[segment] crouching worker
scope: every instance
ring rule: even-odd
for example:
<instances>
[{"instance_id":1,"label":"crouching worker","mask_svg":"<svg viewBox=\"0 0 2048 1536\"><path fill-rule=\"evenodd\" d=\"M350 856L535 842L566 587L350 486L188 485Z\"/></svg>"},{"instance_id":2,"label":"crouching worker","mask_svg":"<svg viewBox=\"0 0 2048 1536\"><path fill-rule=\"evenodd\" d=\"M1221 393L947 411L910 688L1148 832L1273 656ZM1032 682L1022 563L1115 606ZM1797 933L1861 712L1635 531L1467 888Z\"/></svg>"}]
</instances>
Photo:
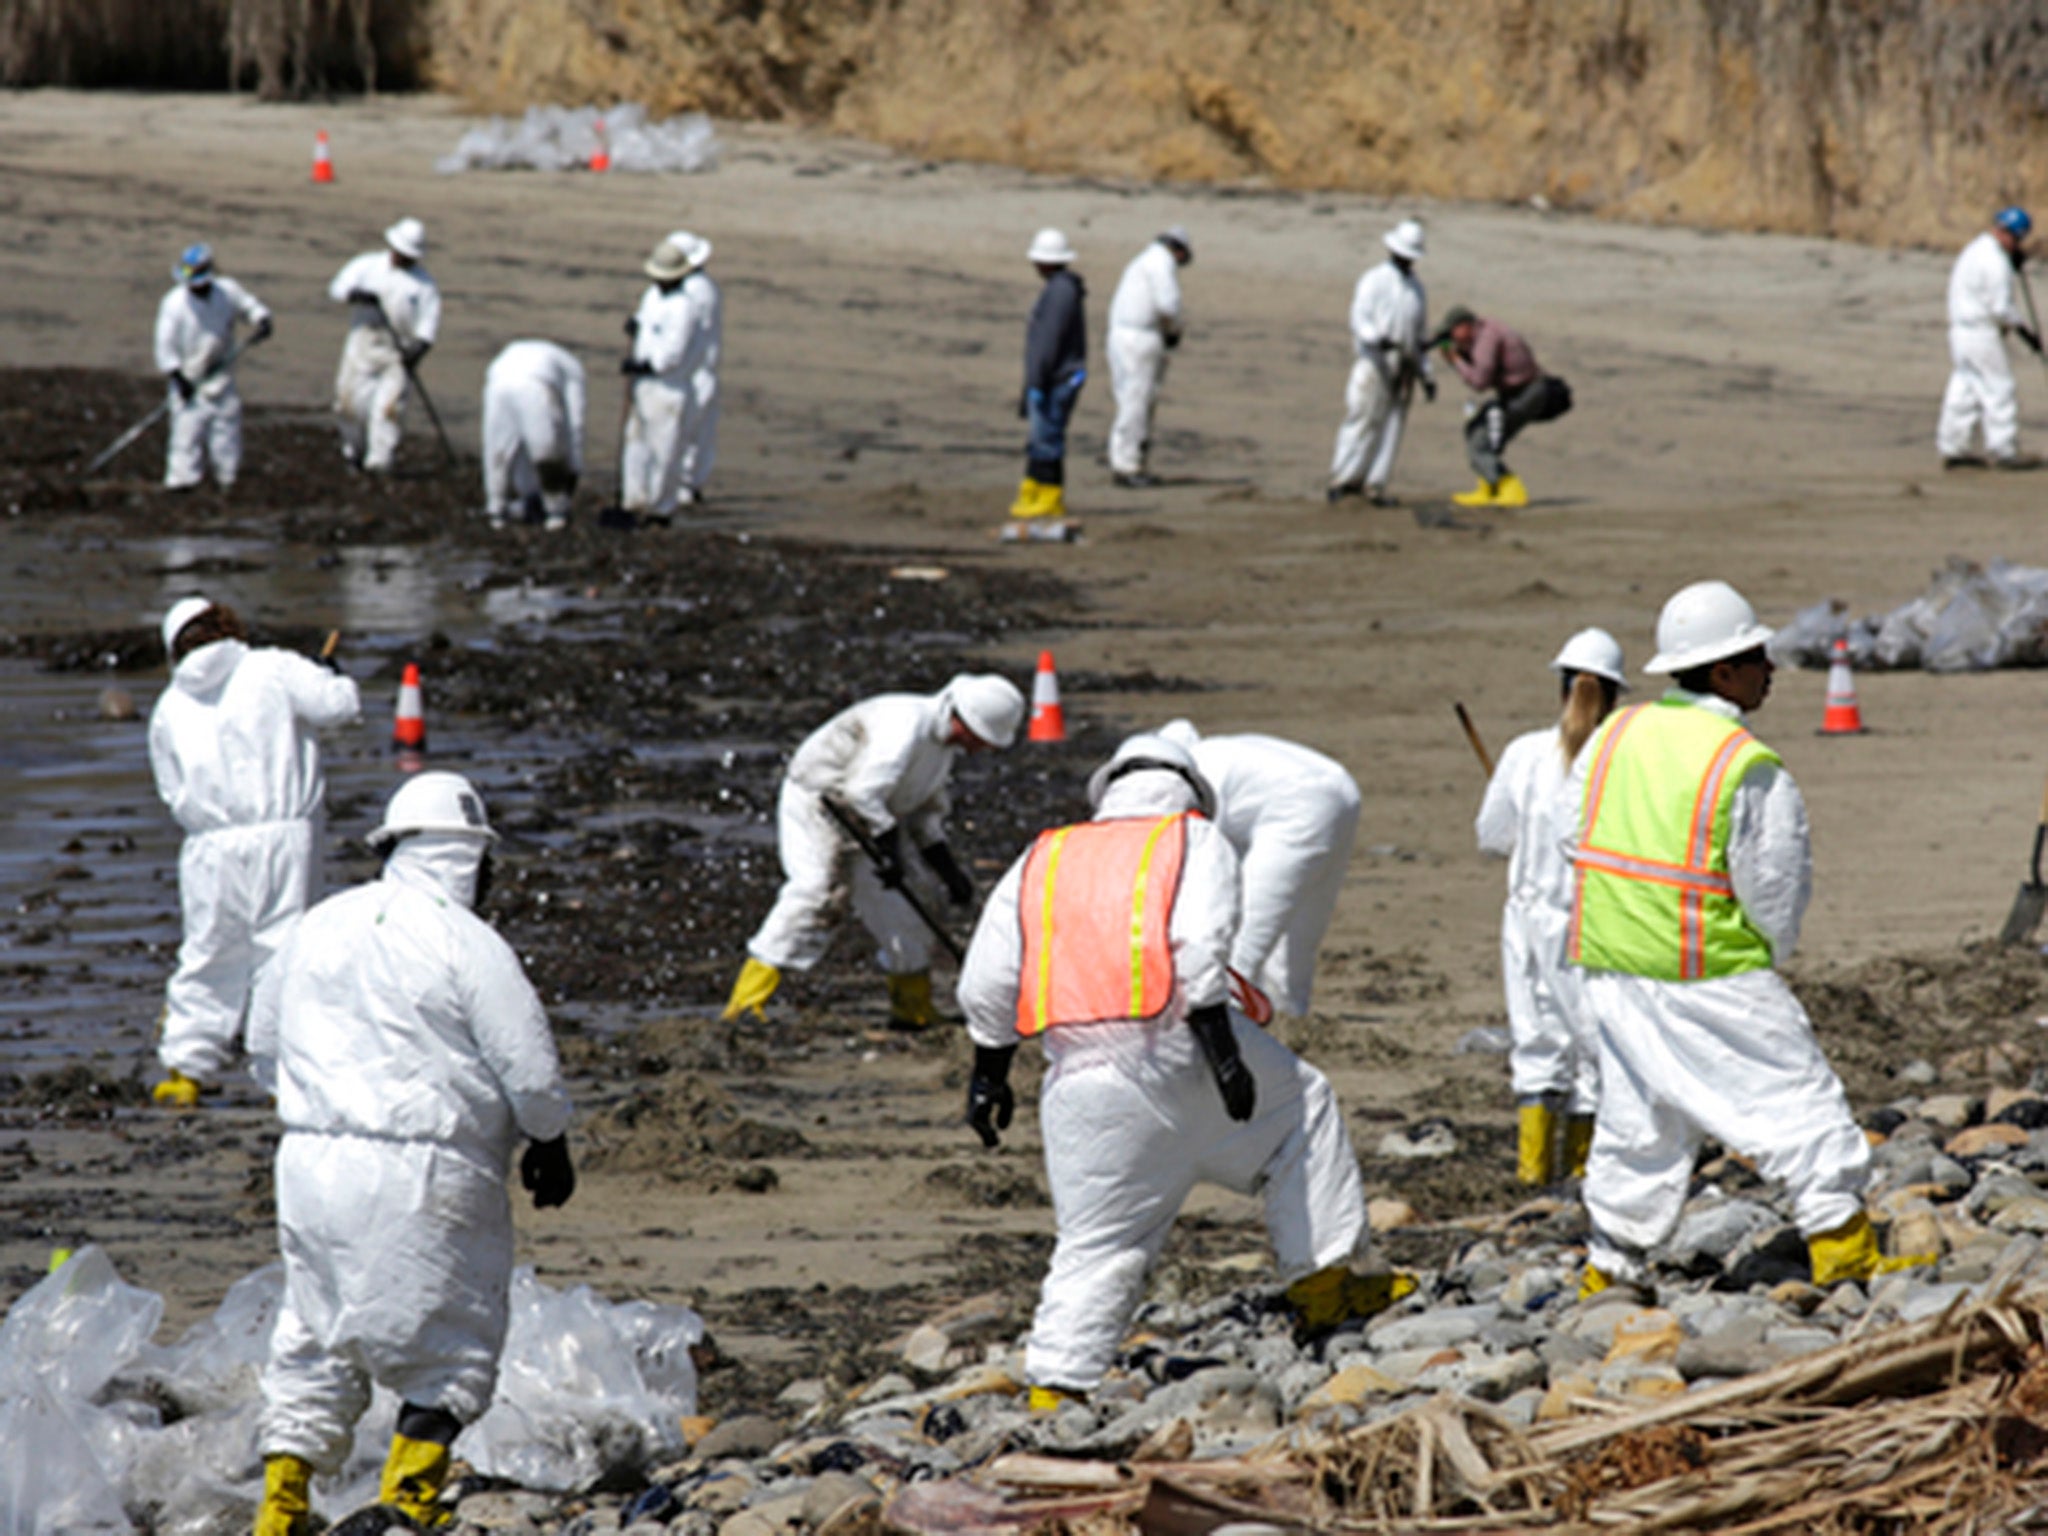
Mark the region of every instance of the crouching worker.
<instances>
[{"instance_id":1,"label":"crouching worker","mask_svg":"<svg viewBox=\"0 0 2048 1536\"><path fill-rule=\"evenodd\" d=\"M379 879L328 899L304 915L258 990L249 1037L259 1079L274 1092L284 1133L276 1157L275 1185L285 1290L264 1375L259 1441L266 1473L255 1536L300 1536L319 1528L310 1513L310 1476L339 1469L376 1383L403 1398L379 1496L423 1529L447 1523L439 1501L457 1432L489 1407L506 1332L514 1240L506 1173L521 1136L520 1177L538 1209L565 1204L576 1185L565 1136L571 1112L547 1018L511 947L473 911L488 885L491 831L480 796L460 775L432 771L409 779L392 797L371 843L386 854Z\"/></svg>"},{"instance_id":2,"label":"crouching worker","mask_svg":"<svg viewBox=\"0 0 2048 1536\"><path fill-rule=\"evenodd\" d=\"M957 907L971 903L975 889L943 837L951 772L961 753L1007 749L1014 741L1026 707L1021 691L1001 676L961 674L934 695L883 694L850 706L811 733L792 757L779 794L778 847L785 878L776 903L748 945L749 954L723 1012L727 1021L752 1011L761 1018L786 969L808 970L823 958L850 887L853 909L878 946L877 957L888 978L892 1027L922 1030L935 1020L929 972L931 933L898 888L913 876L905 839ZM828 808L828 799L868 831L883 857L880 866L857 853L854 841Z\"/></svg>"},{"instance_id":3,"label":"crouching worker","mask_svg":"<svg viewBox=\"0 0 2048 1536\"><path fill-rule=\"evenodd\" d=\"M1411 1276L1353 1274L1348 1263L1370 1239L1364 1190L1341 1110L1325 1076L1227 1008L1227 966L1238 918L1238 858L1209 818L1214 795L1185 749L1155 734L1130 737L1090 781L1091 821L1044 832L1002 878L985 907L963 967L959 995L975 1050L967 1120L991 1148L1014 1114L1008 1075L1020 1035L1041 1037L1048 1061L1039 1112L1058 1238L1026 1347L1032 1406L1047 1410L1097 1387L1114 1361L1153 1264L1185 1199L1199 1182L1262 1195L1269 1237L1300 1323L1317 1330L1378 1311L1414 1287Z\"/></svg>"}]
</instances>

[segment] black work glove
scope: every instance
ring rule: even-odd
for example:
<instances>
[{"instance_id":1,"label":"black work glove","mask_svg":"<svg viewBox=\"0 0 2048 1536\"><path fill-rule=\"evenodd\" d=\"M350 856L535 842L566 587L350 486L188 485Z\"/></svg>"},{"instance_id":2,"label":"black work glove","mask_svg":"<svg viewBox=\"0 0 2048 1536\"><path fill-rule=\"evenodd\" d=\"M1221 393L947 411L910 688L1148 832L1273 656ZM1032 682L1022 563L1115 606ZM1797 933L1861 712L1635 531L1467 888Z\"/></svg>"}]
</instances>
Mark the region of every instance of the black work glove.
<instances>
[{"instance_id":1,"label":"black work glove","mask_svg":"<svg viewBox=\"0 0 2048 1536\"><path fill-rule=\"evenodd\" d=\"M1256 1105L1256 1087L1252 1075L1241 1059L1226 1005L1219 1003L1194 1010L1188 1014L1187 1021L1211 1069L1228 1115L1235 1121L1249 1121Z\"/></svg>"},{"instance_id":2,"label":"black work glove","mask_svg":"<svg viewBox=\"0 0 2048 1536\"><path fill-rule=\"evenodd\" d=\"M893 825L875 837L876 855L876 873L883 887L894 890L902 887L905 873L902 854L900 825Z\"/></svg>"},{"instance_id":3,"label":"black work glove","mask_svg":"<svg viewBox=\"0 0 2048 1536\"><path fill-rule=\"evenodd\" d=\"M368 290L360 288L349 290L347 297L347 302L358 305L377 307L379 303L377 296Z\"/></svg>"},{"instance_id":4,"label":"black work glove","mask_svg":"<svg viewBox=\"0 0 2048 1536\"><path fill-rule=\"evenodd\" d=\"M256 323L252 338L252 343L267 340L274 332L274 322L271 316L266 315Z\"/></svg>"},{"instance_id":5,"label":"black work glove","mask_svg":"<svg viewBox=\"0 0 2048 1536\"><path fill-rule=\"evenodd\" d=\"M650 376L653 372L652 364L629 356L620 363L620 374L631 377L639 377Z\"/></svg>"},{"instance_id":6,"label":"black work glove","mask_svg":"<svg viewBox=\"0 0 2048 1536\"><path fill-rule=\"evenodd\" d=\"M1175 351L1182 341L1181 333L1177 332L1166 333L1163 339L1164 348L1168 351Z\"/></svg>"},{"instance_id":7,"label":"black work glove","mask_svg":"<svg viewBox=\"0 0 2048 1536\"><path fill-rule=\"evenodd\" d=\"M921 849L924 860L945 886L950 901L957 906L965 906L972 902L976 890L971 879L958 863L948 845L942 840Z\"/></svg>"},{"instance_id":8,"label":"black work glove","mask_svg":"<svg viewBox=\"0 0 2048 1536\"><path fill-rule=\"evenodd\" d=\"M1029 419L1029 408L1028 404L1029 390L1020 391L1017 409L1018 419Z\"/></svg>"},{"instance_id":9,"label":"black work glove","mask_svg":"<svg viewBox=\"0 0 2048 1536\"><path fill-rule=\"evenodd\" d=\"M1426 403L1433 403L1437 395L1437 388L1434 380L1424 375L1420 380Z\"/></svg>"},{"instance_id":10,"label":"black work glove","mask_svg":"<svg viewBox=\"0 0 2048 1536\"><path fill-rule=\"evenodd\" d=\"M1013 1119L1015 1104L1014 1095L1007 1081L1016 1046L993 1048L976 1045L975 1060L968 1090L966 1122L977 1132L986 1148L993 1149L1000 1145L999 1131L1008 1129Z\"/></svg>"},{"instance_id":11,"label":"black work glove","mask_svg":"<svg viewBox=\"0 0 2048 1536\"><path fill-rule=\"evenodd\" d=\"M190 403L194 397L196 385L180 371L172 371L166 376L182 403Z\"/></svg>"},{"instance_id":12,"label":"black work glove","mask_svg":"<svg viewBox=\"0 0 2048 1536\"><path fill-rule=\"evenodd\" d=\"M521 1158L520 1169L522 1186L532 1194L534 1208L541 1209L564 1206L574 1193L576 1179L565 1135L552 1140L529 1142Z\"/></svg>"},{"instance_id":13,"label":"black work glove","mask_svg":"<svg viewBox=\"0 0 2048 1536\"><path fill-rule=\"evenodd\" d=\"M623 333L630 338L636 338L640 328L640 323L636 316L630 316L623 322Z\"/></svg>"},{"instance_id":14,"label":"black work glove","mask_svg":"<svg viewBox=\"0 0 2048 1536\"><path fill-rule=\"evenodd\" d=\"M345 675L343 667L332 654L319 654L312 658L316 664L333 674L338 676Z\"/></svg>"},{"instance_id":15,"label":"black work glove","mask_svg":"<svg viewBox=\"0 0 2048 1536\"><path fill-rule=\"evenodd\" d=\"M416 340L403 346L402 353L405 365L408 369L416 367L431 349L433 343L423 340Z\"/></svg>"},{"instance_id":16,"label":"black work glove","mask_svg":"<svg viewBox=\"0 0 2048 1536\"><path fill-rule=\"evenodd\" d=\"M2026 346L2037 355L2042 355L2043 345L2040 333L2028 326L2021 326L2016 328L2016 333Z\"/></svg>"}]
</instances>

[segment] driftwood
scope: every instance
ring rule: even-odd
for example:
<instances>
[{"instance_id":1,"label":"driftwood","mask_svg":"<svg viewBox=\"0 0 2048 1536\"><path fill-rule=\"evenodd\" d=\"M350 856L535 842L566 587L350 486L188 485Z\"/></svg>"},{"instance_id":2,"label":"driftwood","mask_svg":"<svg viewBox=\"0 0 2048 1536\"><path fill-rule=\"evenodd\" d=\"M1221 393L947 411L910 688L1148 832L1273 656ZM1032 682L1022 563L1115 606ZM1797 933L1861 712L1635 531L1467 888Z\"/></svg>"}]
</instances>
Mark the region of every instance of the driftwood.
<instances>
[{"instance_id":1,"label":"driftwood","mask_svg":"<svg viewBox=\"0 0 2048 1536\"><path fill-rule=\"evenodd\" d=\"M1200 1536L1231 1523L1263 1523L1289 1536L1347 1533L1465 1533L1541 1529L1781 1536L1876 1530L1952 1535L2048 1525L2048 1288L2024 1288L2015 1270L1994 1275L1975 1300L1921 1321L1868 1332L1771 1370L1639 1407L1605 1401L1563 1420L1525 1430L1486 1405L1443 1393L1397 1417L1338 1433L1298 1428L1243 1458L1118 1464L1011 1455L954 1482L972 1499L952 1506L958 1536L981 1532L1042 1536ZM927 1518L944 1508L944 1493L924 1484L925 1509L889 1507L884 1528L911 1536L940 1529Z\"/></svg>"}]
</instances>

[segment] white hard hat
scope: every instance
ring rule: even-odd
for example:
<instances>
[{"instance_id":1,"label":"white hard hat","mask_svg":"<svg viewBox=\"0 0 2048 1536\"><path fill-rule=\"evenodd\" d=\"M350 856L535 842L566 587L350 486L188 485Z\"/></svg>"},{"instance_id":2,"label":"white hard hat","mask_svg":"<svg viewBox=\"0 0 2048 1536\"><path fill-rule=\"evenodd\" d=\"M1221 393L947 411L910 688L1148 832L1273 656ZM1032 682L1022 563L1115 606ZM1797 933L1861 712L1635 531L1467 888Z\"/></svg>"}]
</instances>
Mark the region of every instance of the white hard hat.
<instances>
[{"instance_id":1,"label":"white hard hat","mask_svg":"<svg viewBox=\"0 0 2048 1536\"><path fill-rule=\"evenodd\" d=\"M1550 664L1555 672L1584 672L1612 681L1623 691L1628 691L1622 646L1610 633L1598 627L1588 627L1571 636Z\"/></svg>"},{"instance_id":2,"label":"white hard hat","mask_svg":"<svg viewBox=\"0 0 2048 1536\"><path fill-rule=\"evenodd\" d=\"M1383 245L1394 254L1410 261L1422 259L1426 252L1426 239L1423 225L1413 217L1403 220L1383 236Z\"/></svg>"},{"instance_id":3,"label":"white hard hat","mask_svg":"<svg viewBox=\"0 0 2048 1536\"><path fill-rule=\"evenodd\" d=\"M384 232L384 238L387 245L399 254L413 260L423 259L426 249L426 232L421 221L411 216L400 219Z\"/></svg>"},{"instance_id":4,"label":"white hard hat","mask_svg":"<svg viewBox=\"0 0 2048 1536\"><path fill-rule=\"evenodd\" d=\"M707 264L713 252L712 242L688 230L678 230L668 234L666 243L674 247L682 256L689 270L695 270Z\"/></svg>"},{"instance_id":5,"label":"white hard hat","mask_svg":"<svg viewBox=\"0 0 2048 1536\"><path fill-rule=\"evenodd\" d=\"M210 599L196 594L178 600L168 611L162 622L161 630L164 649L167 656L171 653L178 635L187 625L214 606Z\"/></svg>"},{"instance_id":6,"label":"white hard hat","mask_svg":"<svg viewBox=\"0 0 2048 1536\"><path fill-rule=\"evenodd\" d=\"M1025 713L1026 701L1020 690L1006 678L990 674L960 674L946 685L944 696L951 711L976 737L994 747L1006 749L1013 744Z\"/></svg>"},{"instance_id":7,"label":"white hard hat","mask_svg":"<svg viewBox=\"0 0 2048 1536\"><path fill-rule=\"evenodd\" d=\"M1111 784L1133 773L1155 771L1172 773L1182 779L1195 794L1198 809L1206 816L1215 815L1216 799L1213 787L1200 771L1187 748L1159 733L1141 733L1125 739L1109 760L1094 771L1088 783L1088 797L1091 810L1099 808Z\"/></svg>"},{"instance_id":8,"label":"white hard hat","mask_svg":"<svg viewBox=\"0 0 2048 1536\"><path fill-rule=\"evenodd\" d=\"M422 833L467 835L494 842L498 836L489 826L482 798L466 778L448 771L427 771L411 776L389 799L382 824L369 834L368 843L373 850L382 851L409 834Z\"/></svg>"},{"instance_id":9,"label":"white hard hat","mask_svg":"<svg viewBox=\"0 0 2048 1536\"><path fill-rule=\"evenodd\" d=\"M1077 255L1064 233L1056 228L1048 227L1039 230L1033 239L1027 253L1028 260L1035 264L1054 265L1065 265L1073 262Z\"/></svg>"},{"instance_id":10,"label":"white hard hat","mask_svg":"<svg viewBox=\"0 0 2048 1536\"><path fill-rule=\"evenodd\" d=\"M687 275L691 269L687 256L671 239L665 239L656 245L643 266L645 274L657 282L675 281Z\"/></svg>"},{"instance_id":11,"label":"white hard hat","mask_svg":"<svg viewBox=\"0 0 2048 1536\"><path fill-rule=\"evenodd\" d=\"M1191 754L1201 738L1198 730L1193 723L1185 718L1176 718L1158 729L1157 734L1162 738L1182 748Z\"/></svg>"},{"instance_id":12,"label":"white hard hat","mask_svg":"<svg viewBox=\"0 0 2048 1536\"><path fill-rule=\"evenodd\" d=\"M1690 584L1667 601L1659 617L1656 634L1658 650L1644 668L1649 674L1671 675L1744 653L1767 643L1774 631L1758 622L1752 605L1726 582L1712 580Z\"/></svg>"},{"instance_id":13,"label":"white hard hat","mask_svg":"<svg viewBox=\"0 0 2048 1536\"><path fill-rule=\"evenodd\" d=\"M1185 226L1175 225L1163 231L1157 238L1160 242L1177 247L1185 254L1188 261L1192 263L1193 253L1191 237Z\"/></svg>"}]
</instances>

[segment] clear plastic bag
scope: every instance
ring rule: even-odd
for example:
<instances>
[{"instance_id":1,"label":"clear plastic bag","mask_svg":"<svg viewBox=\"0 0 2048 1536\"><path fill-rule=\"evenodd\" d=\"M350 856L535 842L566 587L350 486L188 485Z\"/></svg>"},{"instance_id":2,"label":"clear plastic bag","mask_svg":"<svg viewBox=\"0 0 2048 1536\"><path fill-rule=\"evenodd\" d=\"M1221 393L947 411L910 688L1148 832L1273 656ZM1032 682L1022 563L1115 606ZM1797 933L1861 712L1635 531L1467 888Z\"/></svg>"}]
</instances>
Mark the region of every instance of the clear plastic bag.
<instances>
[{"instance_id":1,"label":"clear plastic bag","mask_svg":"<svg viewBox=\"0 0 2048 1536\"><path fill-rule=\"evenodd\" d=\"M530 169L560 172L587 167L601 146L608 152L611 170L636 173L696 173L716 168L720 150L711 120L699 112L652 123L638 103L622 103L601 112L595 108L530 107L517 121L496 117L465 131L453 152L436 161L436 170L449 175L471 170Z\"/></svg>"}]
</instances>

